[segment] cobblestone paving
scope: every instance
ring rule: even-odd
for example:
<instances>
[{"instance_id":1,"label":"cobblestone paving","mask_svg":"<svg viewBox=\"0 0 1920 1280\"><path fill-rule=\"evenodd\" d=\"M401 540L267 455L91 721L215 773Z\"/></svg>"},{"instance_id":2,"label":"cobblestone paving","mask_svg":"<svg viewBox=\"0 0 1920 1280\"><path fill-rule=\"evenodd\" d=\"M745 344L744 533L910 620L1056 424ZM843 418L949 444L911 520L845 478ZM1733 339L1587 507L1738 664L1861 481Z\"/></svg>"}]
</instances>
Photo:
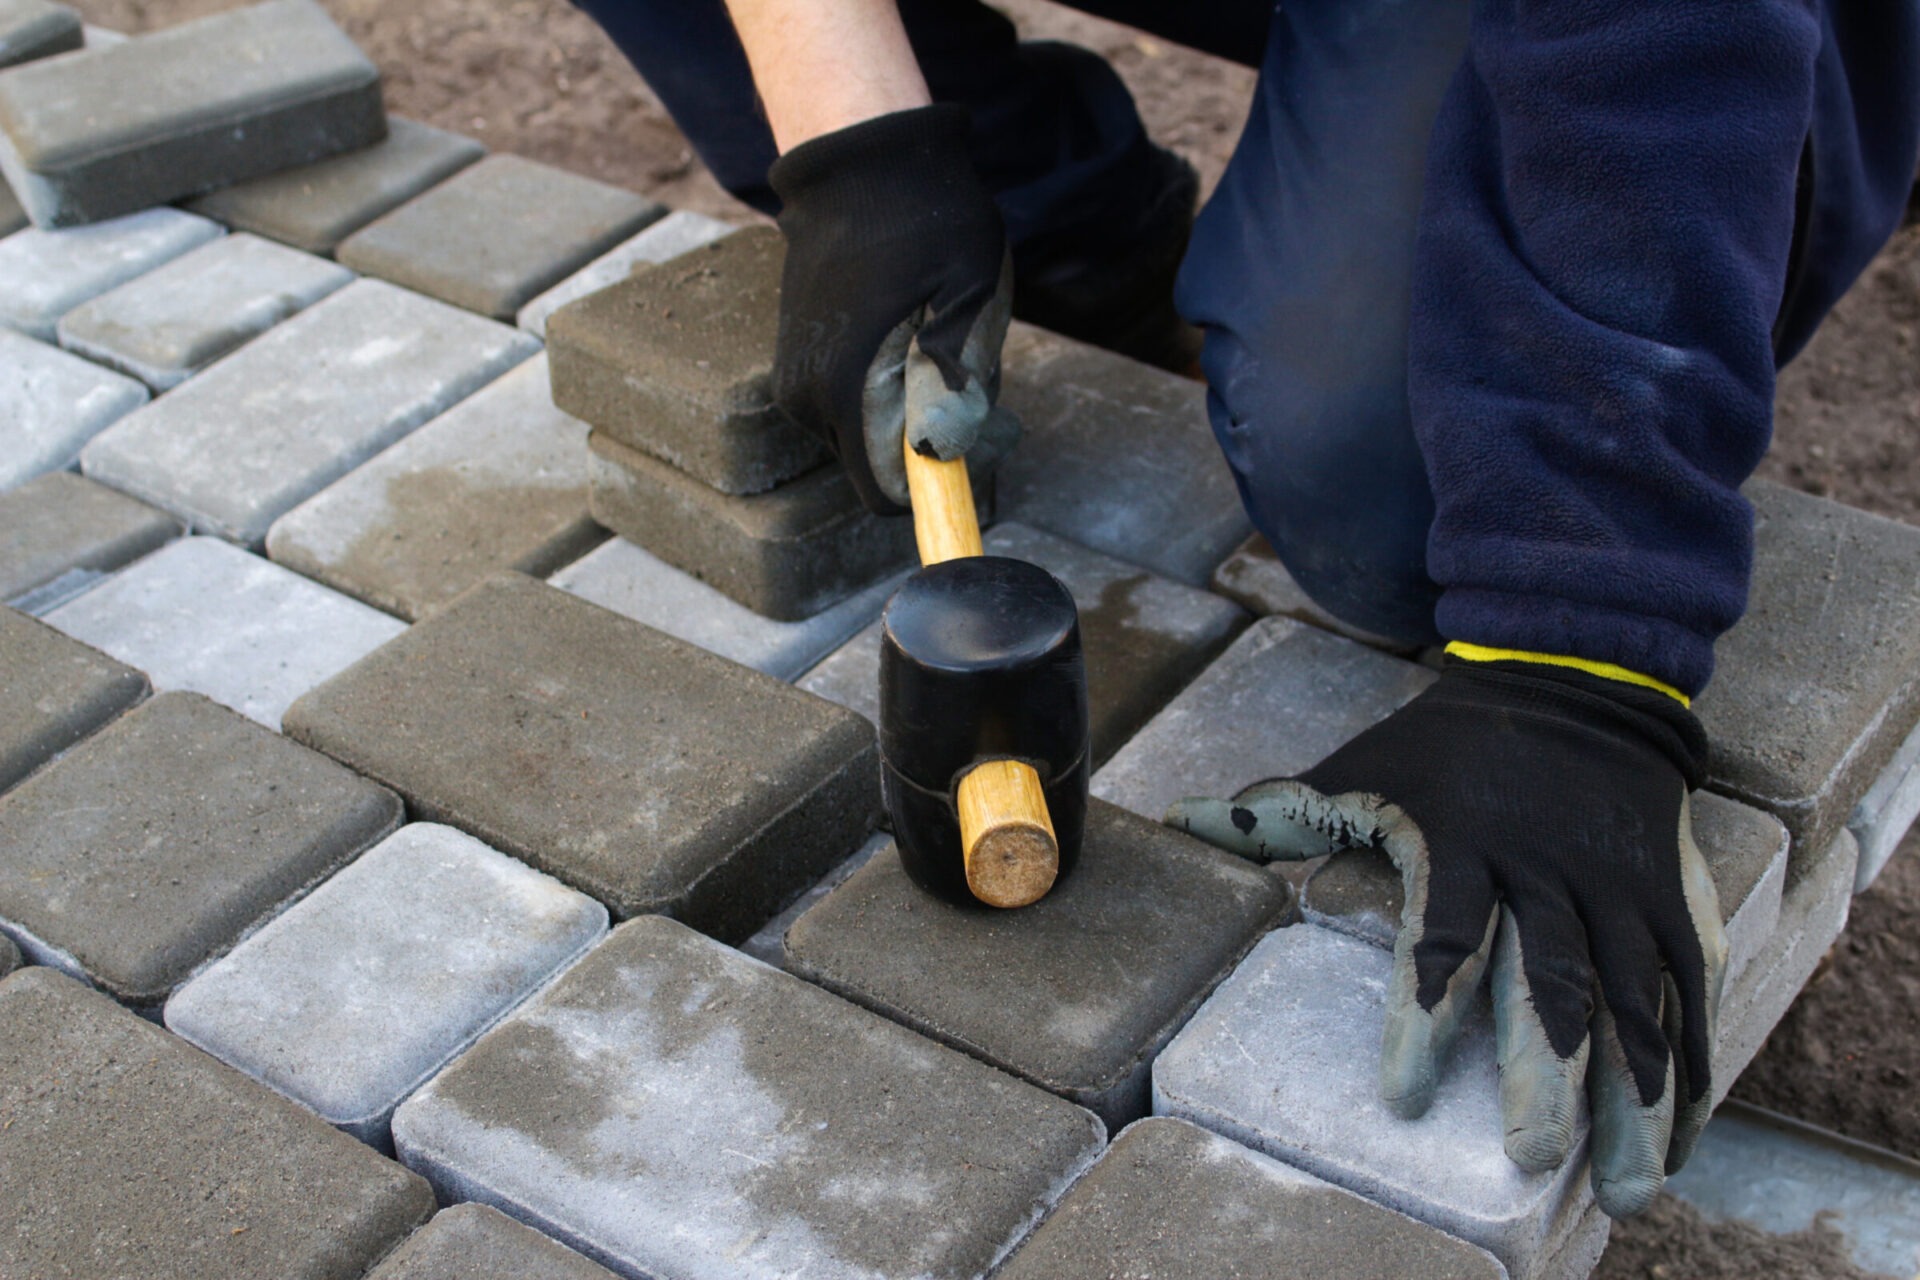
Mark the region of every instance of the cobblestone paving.
<instances>
[{"instance_id":1,"label":"cobblestone paving","mask_svg":"<svg viewBox=\"0 0 1920 1280\"><path fill-rule=\"evenodd\" d=\"M1332 1276L1364 1257L1383 1275L1584 1276L1606 1242L1583 1162L1524 1176L1501 1154L1491 1028L1477 1020L1427 1119L1390 1118L1371 1091L1397 879L1357 854L1287 882L1154 825L1169 800L1304 767L1425 688L1431 670L1315 610L1245 523L1194 385L1024 326L1007 345L1006 397L1028 435L978 486L993 549L1059 573L1082 607L1101 770L1080 872L1026 914L992 915L937 904L908 884L879 822L872 621L912 555L906 527L868 518L811 441L766 426L779 239L660 207L378 111L364 61L308 0L276 0L155 35L110 43L46 0L0 0L1 171L0 290L0 1137L0 1275L100 1277L787 1276ZM1723 1090L1786 1009L1920 803L1920 531L1762 484L1754 611L1728 639L1702 713L1715 733L1714 783L1694 806L1735 949L1716 1064Z\"/></svg>"}]
</instances>

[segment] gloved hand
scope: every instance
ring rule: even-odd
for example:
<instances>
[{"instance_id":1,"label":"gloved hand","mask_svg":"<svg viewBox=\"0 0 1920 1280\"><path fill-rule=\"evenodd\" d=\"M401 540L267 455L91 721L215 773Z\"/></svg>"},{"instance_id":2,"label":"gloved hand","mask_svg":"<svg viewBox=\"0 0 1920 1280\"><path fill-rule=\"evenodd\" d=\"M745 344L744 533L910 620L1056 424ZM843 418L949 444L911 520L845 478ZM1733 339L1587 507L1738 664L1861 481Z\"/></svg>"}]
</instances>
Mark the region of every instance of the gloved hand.
<instances>
[{"instance_id":1,"label":"gloved hand","mask_svg":"<svg viewBox=\"0 0 1920 1280\"><path fill-rule=\"evenodd\" d=\"M778 158L768 176L784 205L778 221L787 241L774 377L776 398L794 419L823 437L841 459L864 503L877 513L896 514L909 502L901 438L906 428L907 356L913 340L941 376L915 403L915 450L950 461L976 443L998 393L1000 352L1010 318L1012 270L999 211L976 175L967 152L969 114L960 106L936 105L883 115L808 141ZM1012 420L999 414L995 426L1004 430Z\"/></svg>"},{"instance_id":2,"label":"gloved hand","mask_svg":"<svg viewBox=\"0 0 1920 1280\"><path fill-rule=\"evenodd\" d=\"M1506 1153L1530 1172L1555 1167L1569 1154L1583 1080L1592 1112L1592 1182L1601 1207L1615 1218L1641 1212L1690 1154L1710 1111L1710 1051L1727 950L1715 889L1690 830L1688 791L1704 780L1705 732L1677 696L1581 670L1529 661L1465 661L1454 657L1431 689L1296 779L1257 782L1230 801L1194 798L1173 805L1165 821L1224 848L1260 860L1310 858L1352 847L1383 848L1403 875L1405 902L1386 1010L1379 1088L1386 1103L1408 1118L1422 1115L1490 959Z\"/></svg>"}]
</instances>

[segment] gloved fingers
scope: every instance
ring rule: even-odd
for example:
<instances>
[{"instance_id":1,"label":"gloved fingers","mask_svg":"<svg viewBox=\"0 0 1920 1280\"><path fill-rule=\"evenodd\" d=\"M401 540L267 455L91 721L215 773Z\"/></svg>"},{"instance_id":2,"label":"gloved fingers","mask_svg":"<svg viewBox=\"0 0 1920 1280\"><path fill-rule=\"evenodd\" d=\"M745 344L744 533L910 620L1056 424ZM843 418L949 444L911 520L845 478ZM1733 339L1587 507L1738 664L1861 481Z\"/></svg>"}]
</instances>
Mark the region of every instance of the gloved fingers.
<instances>
[{"instance_id":1,"label":"gloved fingers","mask_svg":"<svg viewBox=\"0 0 1920 1280\"><path fill-rule=\"evenodd\" d=\"M1379 799L1359 792L1330 797L1292 779L1272 779L1250 785L1229 800L1190 796L1170 805L1162 821L1218 847L1259 862L1278 860L1298 861L1326 855L1348 847L1374 844L1381 827L1383 805Z\"/></svg>"},{"instance_id":2,"label":"gloved fingers","mask_svg":"<svg viewBox=\"0 0 1920 1280\"><path fill-rule=\"evenodd\" d=\"M1667 1176L1679 1172L1690 1158L1713 1111L1711 1080L1696 1077L1688 1055L1682 1048L1686 1040L1686 1025L1683 1003L1671 973L1663 976L1663 1024L1673 1047L1673 1093L1675 1101L1673 1126L1664 1167Z\"/></svg>"},{"instance_id":3,"label":"gloved fingers","mask_svg":"<svg viewBox=\"0 0 1920 1280\"><path fill-rule=\"evenodd\" d=\"M1491 984L1506 1152L1510 1159L1530 1173L1557 1168L1570 1154L1580 1113L1590 1047L1588 1033L1591 976L1584 954L1584 934L1576 917L1554 922L1561 927L1571 923L1572 932L1534 930L1534 946L1547 955L1529 956L1528 941L1510 909L1504 907L1492 959ZM1569 1020L1577 1029L1577 1041L1567 1053L1549 1032L1549 1021L1562 1031ZM1578 939L1579 956L1557 956L1551 937ZM1583 975L1572 1000L1558 974ZM1546 971L1545 979L1536 988L1528 973Z\"/></svg>"},{"instance_id":4,"label":"gloved fingers","mask_svg":"<svg viewBox=\"0 0 1920 1280\"><path fill-rule=\"evenodd\" d=\"M1666 968L1663 1022L1675 1063L1676 1113L1673 1143L1667 1159L1667 1173L1677 1172L1690 1156L1711 1111L1712 1092L1711 1060L1729 950L1716 890L1704 857L1692 837L1689 802L1683 802L1678 843L1681 878L1690 932L1662 940Z\"/></svg>"},{"instance_id":5,"label":"gloved fingers","mask_svg":"<svg viewBox=\"0 0 1920 1280\"><path fill-rule=\"evenodd\" d=\"M917 341L907 358L905 376L906 431L916 453L949 461L964 456L973 446L992 407L983 382L969 374L957 388L949 386L945 375Z\"/></svg>"},{"instance_id":6,"label":"gloved fingers","mask_svg":"<svg viewBox=\"0 0 1920 1280\"><path fill-rule=\"evenodd\" d=\"M1395 944L1393 971L1386 998L1379 1085L1382 1100L1397 1114L1410 1119L1423 1115L1431 1104L1441 1069L1451 1053L1485 972L1500 918L1490 897L1485 901L1484 928L1476 941L1468 941L1465 936L1430 936L1431 923L1414 911L1412 895ZM1456 964L1434 968L1433 956L1455 956Z\"/></svg>"},{"instance_id":7,"label":"gloved fingers","mask_svg":"<svg viewBox=\"0 0 1920 1280\"><path fill-rule=\"evenodd\" d=\"M1010 249L1002 248L997 273L970 273L948 277L930 298L927 314L919 333L919 346L941 374L947 388L956 392L974 384L989 402L998 396L1001 350L1010 324L1014 281Z\"/></svg>"},{"instance_id":8,"label":"gloved fingers","mask_svg":"<svg viewBox=\"0 0 1920 1280\"><path fill-rule=\"evenodd\" d=\"M1593 1130L1591 1181L1601 1209L1615 1219L1633 1216L1649 1207L1663 1185L1668 1150L1674 1122L1675 1081L1671 1058L1667 1060L1658 1096L1648 1102L1623 1044L1620 1024L1604 998L1598 1004L1592 1026L1592 1051L1589 1061L1588 1088Z\"/></svg>"},{"instance_id":9,"label":"gloved fingers","mask_svg":"<svg viewBox=\"0 0 1920 1280\"><path fill-rule=\"evenodd\" d=\"M859 444L876 487L887 500L904 508L910 504L902 441L908 417L908 370L918 317L912 316L893 327L881 341L867 370L862 389L861 414L862 437ZM839 454L844 460L852 457L844 440Z\"/></svg>"}]
</instances>

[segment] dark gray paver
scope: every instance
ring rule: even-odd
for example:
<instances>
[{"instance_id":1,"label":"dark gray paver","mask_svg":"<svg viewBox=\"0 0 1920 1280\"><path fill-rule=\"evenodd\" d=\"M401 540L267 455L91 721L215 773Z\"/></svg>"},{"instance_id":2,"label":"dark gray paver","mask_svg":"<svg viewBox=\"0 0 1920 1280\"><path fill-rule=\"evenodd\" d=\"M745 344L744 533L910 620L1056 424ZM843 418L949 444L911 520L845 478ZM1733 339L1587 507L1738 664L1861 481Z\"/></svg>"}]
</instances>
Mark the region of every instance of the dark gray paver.
<instances>
[{"instance_id":1,"label":"dark gray paver","mask_svg":"<svg viewBox=\"0 0 1920 1280\"><path fill-rule=\"evenodd\" d=\"M620 917L665 911L723 939L742 939L863 841L879 816L877 754L872 727L840 708L522 575L494 575L296 703L285 718L288 733L399 789L417 816L454 825L596 897Z\"/></svg>"},{"instance_id":2,"label":"dark gray paver","mask_svg":"<svg viewBox=\"0 0 1920 1280\"><path fill-rule=\"evenodd\" d=\"M242 232L215 240L67 311L57 326L61 346L138 378L156 391L168 390L287 317L352 282L353 272L333 263Z\"/></svg>"},{"instance_id":3,"label":"dark gray paver","mask_svg":"<svg viewBox=\"0 0 1920 1280\"><path fill-rule=\"evenodd\" d=\"M383 282L361 279L271 330L226 360L95 438L82 455L86 473L174 512L195 527L257 550L275 519L538 350L528 335Z\"/></svg>"},{"instance_id":4,"label":"dark gray paver","mask_svg":"<svg viewBox=\"0 0 1920 1280\"><path fill-rule=\"evenodd\" d=\"M275 521L267 536L270 558L403 618L416 619L496 569L510 568L541 577L573 561L607 537L588 514L586 425L554 408L548 395L546 359L543 353L525 362Z\"/></svg>"},{"instance_id":5,"label":"dark gray paver","mask_svg":"<svg viewBox=\"0 0 1920 1280\"><path fill-rule=\"evenodd\" d=\"M0 490L72 464L88 441L121 417L147 401L149 392L142 384L0 326Z\"/></svg>"},{"instance_id":6,"label":"dark gray paver","mask_svg":"<svg viewBox=\"0 0 1920 1280\"><path fill-rule=\"evenodd\" d=\"M12 192L11 187L4 180L0 180L0 236L7 236L27 226L28 222L25 212Z\"/></svg>"},{"instance_id":7,"label":"dark gray paver","mask_svg":"<svg viewBox=\"0 0 1920 1280\"><path fill-rule=\"evenodd\" d=\"M787 930L804 914L878 854L891 848L894 838L884 830L876 832L854 853L831 870L763 926L750 938L739 944L739 950L763 962L780 968L784 963L784 941Z\"/></svg>"},{"instance_id":8,"label":"dark gray paver","mask_svg":"<svg viewBox=\"0 0 1920 1280\"><path fill-rule=\"evenodd\" d=\"M670 213L536 297L520 309L515 323L544 340L547 320L559 307L625 279L640 265L669 261L733 232L735 225L688 210Z\"/></svg>"},{"instance_id":9,"label":"dark gray paver","mask_svg":"<svg viewBox=\"0 0 1920 1280\"><path fill-rule=\"evenodd\" d=\"M1001 404L1019 416L1027 434L1003 467L1000 514L1195 586L1204 587L1215 569L1251 531L1230 472L1211 433L1201 384L1024 324L1014 324L1006 344Z\"/></svg>"},{"instance_id":10,"label":"dark gray paver","mask_svg":"<svg viewBox=\"0 0 1920 1280\"><path fill-rule=\"evenodd\" d=\"M199 966L399 824L400 804L390 792L196 694L158 694L0 798L0 923L32 958L88 980L137 1009L152 1012Z\"/></svg>"},{"instance_id":11,"label":"dark gray paver","mask_svg":"<svg viewBox=\"0 0 1920 1280\"><path fill-rule=\"evenodd\" d=\"M548 319L555 403L599 429L610 440L664 461L710 488L737 495L760 493L822 465L829 456L822 442L787 418L773 402L771 379L785 241L774 227L753 227L711 243L668 263L637 268L630 277L561 308Z\"/></svg>"},{"instance_id":12,"label":"dark gray paver","mask_svg":"<svg viewBox=\"0 0 1920 1280\"><path fill-rule=\"evenodd\" d=\"M0 934L0 978L21 966L23 962L19 952L12 940L4 934Z\"/></svg>"},{"instance_id":13,"label":"dark gray paver","mask_svg":"<svg viewBox=\"0 0 1920 1280\"><path fill-rule=\"evenodd\" d=\"M517 156L501 154L481 159L352 234L337 247L338 260L357 271L386 279L481 314L512 323L520 307L582 265L666 212L664 207L625 190Z\"/></svg>"},{"instance_id":14,"label":"dark gray paver","mask_svg":"<svg viewBox=\"0 0 1920 1280\"><path fill-rule=\"evenodd\" d=\"M1210 587L1258 616L1280 615L1294 618L1400 656L1411 656L1417 649L1346 624L1315 603L1301 588L1277 556L1264 535L1255 532L1215 570Z\"/></svg>"},{"instance_id":15,"label":"dark gray paver","mask_svg":"<svg viewBox=\"0 0 1920 1280\"><path fill-rule=\"evenodd\" d=\"M8 67L50 55L80 49L83 43L83 30L79 14L64 4L50 3L46 0L0 0L0 67Z\"/></svg>"},{"instance_id":16,"label":"dark gray paver","mask_svg":"<svg viewBox=\"0 0 1920 1280\"><path fill-rule=\"evenodd\" d=\"M0 1197L11 1229L0 1234L0 1274L58 1280L137 1276L149 1280L354 1280L433 1212L432 1189L419 1177L328 1126L315 1116L61 975L35 967L0 981Z\"/></svg>"},{"instance_id":17,"label":"dark gray paver","mask_svg":"<svg viewBox=\"0 0 1920 1280\"><path fill-rule=\"evenodd\" d=\"M1916 726L1848 817L1848 829L1854 834L1860 850L1855 892L1863 892L1870 887L1920 815L1920 726Z\"/></svg>"},{"instance_id":18,"label":"dark gray paver","mask_svg":"<svg viewBox=\"0 0 1920 1280\"><path fill-rule=\"evenodd\" d=\"M741 1280L778 1276L973 1277L985 1272L1099 1151L1105 1130L1093 1115L659 917L631 921L401 1107L394 1124L401 1158L430 1177L444 1198L491 1202L625 1275Z\"/></svg>"},{"instance_id":19,"label":"dark gray paver","mask_svg":"<svg viewBox=\"0 0 1920 1280\"><path fill-rule=\"evenodd\" d=\"M38 227L70 226L99 221L369 144L385 134L378 70L312 0L267 0L108 46L17 68L0 80L0 167Z\"/></svg>"},{"instance_id":20,"label":"dark gray paver","mask_svg":"<svg viewBox=\"0 0 1920 1280\"><path fill-rule=\"evenodd\" d=\"M0 240L0 324L48 343L56 342L58 320L77 306L223 235L217 223L176 209L158 207L90 226L57 232L29 228Z\"/></svg>"},{"instance_id":21,"label":"dark gray paver","mask_svg":"<svg viewBox=\"0 0 1920 1280\"><path fill-rule=\"evenodd\" d=\"M490 1206L466 1202L443 1210L368 1275L369 1280L612 1280L611 1272Z\"/></svg>"},{"instance_id":22,"label":"dark gray paver","mask_svg":"<svg viewBox=\"0 0 1920 1280\"><path fill-rule=\"evenodd\" d=\"M1507 1271L1485 1251L1184 1121L1156 1116L1128 1126L995 1277L1000 1280L1316 1280L1358 1274L1442 1280L1505 1280Z\"/></svg>"},{"instance_id":23,"label":"dark gray paver","mask_svg":"<svg viewBox=\"0 0 1920 1280\"><path fill-rule=\"evenodd\" d=\"M149 689L145 675L12 609L0 607L0 791L12 786L37 768L144 696Z\"/></svg>"},{"instance_id":24,"label":"dark gray paver","mask_svg":"<svg viewBox=\"0 0 1920 1280\"><path fill-rule=\"evenodd\" d=\"M875 857L788 929L785 946L787 968L871 1008L1089 1108L1115 1129L1147 1112L1150 1060L1243 954L1292 908L1292 891L1281 877L1097 800L1089 809L1084 847L1077 869L1034 905L1011 913L953 906L934 899L911 883L891 849Z\"/></svg>"},{"instance_id":25,"label":"dark gray paver","mask_svg":"<svg viewBox=\"0 0 1920 1280\"><path fill-rule=\"evenodd\" d=\"M215 190L192 200L186 207L237 230L248 231L315 254L331 256L345 237L487 154L484 146L475 140L402 117L387 116L388 136L366 147Z\"/></svg>"},{"instance_id":26,"label":"dark gray paver","mask_svg":"<svg viewBox=\"0 0 1920 1280\"><path fill-rule=\"evenodd\" d=\"M0 494L0 601L29 612L42 612L180 534L180 523L162 511L69 472L51 472Z\"/></svg>"}]
</instances>

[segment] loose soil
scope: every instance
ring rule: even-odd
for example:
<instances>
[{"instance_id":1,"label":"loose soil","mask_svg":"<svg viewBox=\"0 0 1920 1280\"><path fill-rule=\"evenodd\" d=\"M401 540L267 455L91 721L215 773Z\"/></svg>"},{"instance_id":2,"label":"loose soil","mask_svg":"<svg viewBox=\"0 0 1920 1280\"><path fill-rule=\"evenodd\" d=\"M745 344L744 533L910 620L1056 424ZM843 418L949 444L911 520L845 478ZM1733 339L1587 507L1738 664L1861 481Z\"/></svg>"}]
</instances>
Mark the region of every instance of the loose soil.
<instances>
[{"instance_id":1,"label":"loose soil","mask_svg":"<svg viewBox=\"0 0 1920 1280\"><path fill-rule=\"evenodd\" d=\"M475 136L497 150L515 152L636 190L672 205L742 222L756 217L717 187L642 81L587 17L559 0L322 0L382 69L391 111ZM1736 1088L1737 1096L1920 1158L1920 1111L1912 1078L1920 1066L1920 842L1910 838L1876 888L1856 901L1847 934ZM1775 442L1760 474L1890 517L1920 524L1920 227L1900 232L1780 381ZM1106 55L1134 91L1152 135L1190 158L1210 190L1233 148L1253 84L1252 72L1037 0L1007 0L1002 5L1030 35L1074 40ZM1783 1240L1702 1222L1688 1207L1666 1199L1649 1215L1618 1228L1600 1273L1604 1277L1846 1276L1828 1238L1816 1232ZM236 0L70 0L91 23L137 33L233 6Z\"/></svg>"}]
</instances>

